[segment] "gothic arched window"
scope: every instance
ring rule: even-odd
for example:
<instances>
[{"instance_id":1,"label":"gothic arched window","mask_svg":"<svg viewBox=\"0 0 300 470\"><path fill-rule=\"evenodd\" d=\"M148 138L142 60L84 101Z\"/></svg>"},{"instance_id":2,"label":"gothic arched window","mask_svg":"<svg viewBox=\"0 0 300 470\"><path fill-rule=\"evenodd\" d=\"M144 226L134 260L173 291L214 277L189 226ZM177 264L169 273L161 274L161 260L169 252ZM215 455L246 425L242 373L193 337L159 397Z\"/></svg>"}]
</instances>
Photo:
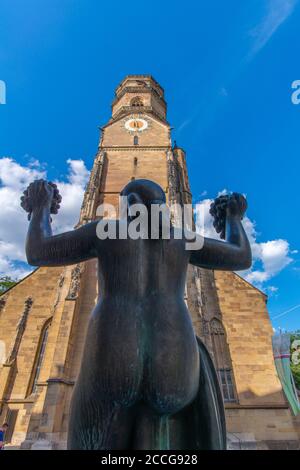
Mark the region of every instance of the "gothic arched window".
<instances>
[{"instance_id":1,"label":"gothic arched window","mask_svg":"<svg viewBox=\"0 0 300 470\"><path fill-rule=\"evenodd\" d=\"M136 96L138 97L134 97L131 101L131 106L135 107L139 107L143 106L143 101L140 97Z\"/></svg>"},{"instance_id":2,"label":"gothic arched window","mask_svg":"<svg viewBox=\"0 0 300 470\"><path fill-rule=\"evenodd\" d=\"M229 348L227 343L226 334L223 326L221 322L217 319L213 319L210 324L214 358L215 365L219 379L220 384L224 402L231 402L236 401L236 396L235 391L233 374L230 355Z\"/></svg>"},{"instance_id":3,"label":"gothic arched window","mask_svg":"<svg viewBox=\"0 0 300 470\"><path fill-rule=\"evenodd\" d=\"M31 382L29 388L29 394L34 393L37 391L37 384L40 376L40 372L42 367L48 338L49 331L51 324L51 319L44 324L41 334L35 361L31 377L32 377Z\"/></svg>"}]
</instances>

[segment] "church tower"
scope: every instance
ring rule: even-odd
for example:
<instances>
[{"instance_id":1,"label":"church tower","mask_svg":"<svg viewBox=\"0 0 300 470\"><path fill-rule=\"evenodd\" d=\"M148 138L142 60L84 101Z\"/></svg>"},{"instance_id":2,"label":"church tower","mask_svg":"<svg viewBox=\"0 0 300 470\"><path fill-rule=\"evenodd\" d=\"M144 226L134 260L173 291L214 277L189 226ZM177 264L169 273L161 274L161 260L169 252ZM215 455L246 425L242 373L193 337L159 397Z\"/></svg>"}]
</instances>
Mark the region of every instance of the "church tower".
<instances>
[{"instance_id":1,"label":"church tower","mask_svg":"<svg viewBox=\"0 0 300 470\"><path fill-rule=\"evenodd\" d=\"M8 441L12 447L27 449L64 449L66 445L70 399L79 369L89 316L97 300L97 270L96 259L73 266L58 268L39 268L0 297L0 422L9 421ZM298 441L299 424L292 418L275 371L271 343L272 330L267 311L265 295L232 272L215 272L189 266L185 299L190 310L196 334L202 338L211 353L218 373L226 409L227 425L230 447L270 448L282 445L295 446ZM102 203L109 203L117 208L121 189L132 179L145 178L157 182L164 190L169 203L191 203L185 151L171 142L171 129L166 116L167 108L163 88L149 75L131 75L126 77L116 89L111 118L101 129L101 137L79 216L78 227L97 218L97 207Z\"/></svg>"},{"instance_id":2,"label":"church tower","mask_svg":"<svg viewBox=\"0 0 300 470\"><path fill-rule=\"evenodd\" d=\"M156 81L150 76L130 76L125 78L121 84L116 90L116 95L112 105L112 116L108 123L102 127L102 133L97 154L92 172L90 182L84 200L80 218L80 223L95 219L97 206L102 203L109 203L118 206L119 192L131 179L144 178L155 180L167 193L169 184L168 177L168 156L171 152L171 145L170 126L166 119L166 104L164 98L164 91Z\"/></svg>"}]
</instances>

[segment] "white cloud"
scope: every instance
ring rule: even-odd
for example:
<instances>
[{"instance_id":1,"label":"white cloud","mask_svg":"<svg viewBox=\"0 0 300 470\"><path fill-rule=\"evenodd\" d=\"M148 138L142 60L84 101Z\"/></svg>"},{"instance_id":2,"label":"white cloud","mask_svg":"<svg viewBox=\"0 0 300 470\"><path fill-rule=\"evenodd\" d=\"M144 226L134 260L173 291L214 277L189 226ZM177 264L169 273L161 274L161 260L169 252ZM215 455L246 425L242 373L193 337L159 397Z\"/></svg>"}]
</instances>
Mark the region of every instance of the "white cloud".
<instances>
[{"instance_id":1,"label":"white cloud","mask_svg":"<svg viewBox=\"0 0 300 470\"><path fill-rule=\"evenodd\" d=\"M55 181L62 196L62 202L61 207L57 216L53 217L53 231L60 232L71 230L78 221L79 217L80 209L83 199L85 187L89 176L89 172L86 168L83 160L69 160L67 162L69 166L69 173L67 177L67 182L59 181Z\"/></svg>"},{"instance_id":2,"label":"white cloud","mask_svg":"<svg viewBox=\"0 0 300 470\"><path fill-rule=\"evenodd\" d=\"M25 188L33 179L41 178L45 177L45 172L39 170L35 168L28 167L24 167L19 164L12 159L8 157L0 158L0 180L2 186L14 190Z\"/></svg>"},{"instance_id":3,"label":"white cloud","mask_svg":"<svg viewBox=\"0 0 300 470\"><path fill-rule=\"evenodd\" d=\"M251 270L239 272L246 280L256 285L261 288L265 283L275 276L294 260L289 256L293 253L290 249L288 241L281 239L277 239L265 242L258 242L257 239L259 236L254 222L246 216L243 221L243 225L248 237L251 247L253 259L253 265ZM203 236L216 239L220 239L213 226L213 220L209 212L212 199L205 199L196 205L196 215L197 229ZM267 288L274 293L278 288L271 286ZM227 193L227 190L222 190L218 195Z\"/></svg>"},{"instance_id":4,"label":"white cloud","mask_svg":"<svg viewBox=\"0 0 300 470\"><path fill-rule=\"evenodd\" d=\"M225 187L223 190L219 191L217 195L218 197L221 196L228 194L228 191Z\"/></svg>"},{"instance_id":5,"label":"white cloud","mask_svg":"<svg viewBox=\"0 0 300 470\"><path fill-rule=\"evenodd\" d=\"M259 285L267 281L269 278L268 274L266 272L257 270L253 270L255 271L252 271L246 275L245 274L245 278L248 282Z\"/></svg>"},{"instance_id":6,"label":"white cloud","mask_svg":"<svg viewBox=\"0 0 300 470\"><path fill-rule=\"evenodd\" d=\"M246 280L260 286L267 281L274 277L294 260L290 257L291 252L289 244L287 240L279 239L272 240L265 242L258 242L257 238L259 234L256 232L255 225L250 219L246 217L243 223L251 245L253 260L253 269L249 272L245 272L244 276ZM259 269L257 269L257 265L261 265Z\"/></svg>"},{"instance_id":7,"label":"white cloud","mask_svg":"<svg viewBox=\"0 0 300 470\"><path fill-rule=\"evenodd\" d=\"M7 275L17 279L21 278L30 272L30 268L25 264L26 260L24 247L27 228L28 226L27 215L20 206L20 198L25 188L34 180L40 178L48 178L44 166L36 160L32 161L26 166L22 166L11 158L5 157L0 159L0 205L1 209L0 216L0 276ZM53 216L53 227L54 231L64 231L72 229L78 220L85 187L89 173L82 160L74 160L68 159L68 172L66 181L55 181L63 198L62 206L57 216Z\"/></svg>"},{"instance_id":8,"label":"white cloud","mask_svg":"<svg viewBox=\"0 0 300 470\"><path fill-rule=\"evenodd\" d=\"M205 199L200 202L196 204L195 213L197 231L203 236L210 238L219 239L219 237L213 226L213 219L209 213L210 207L212 200L210 199Z\"/></svg>"},{"instance_id":9,"label":"white cloud","mask_svg":"<svg viewBox=\"0 0 300 470\"><path fill-rule=\"evenodd\" d=\"M291 15L295 8L298 0L268 0L266 3L266 13L261 23L256 26L250 33L254 40L254 41L251 53L252 56L264 47L274 34L277 30L287 19Z\"/></svg>"},{"instance_id":10,"label":"white cloud","mask_svg":"<svg viewBox=\"0 0 300 470\"><path fill-rule=\"evenodd\" d=\"M70 168L70 172L68 178L70 183L77 186L84 187L88 179L89 175L89 171L86 169L85 164L83 160L74 160L68 159L67 162Z\"/></svg>"},{"instance_id":11,"label":"white cloud","mask_svg":"<svg viewBox=\"0 0 300 470\"><path fill-rule=\"evenodd\" d=\"M292 260L289 256L289 245L287 241L282 239L274 240L259 244L261 251L261 257L265 271L268 273L269 277L271 277L276 274L289 264L290 264Z\"/></svg>"},{"instance_id":12,"label":"white cloud","mask_svg":"<svg viewBox=\"0 0 300 470\"><path fill-rule=\"evenodd\" d=\"M276 287L271 285L269 286L268 286L267 290L272 293L274 293L278 291L278 287Z\"/></svg>"}]
</instances>

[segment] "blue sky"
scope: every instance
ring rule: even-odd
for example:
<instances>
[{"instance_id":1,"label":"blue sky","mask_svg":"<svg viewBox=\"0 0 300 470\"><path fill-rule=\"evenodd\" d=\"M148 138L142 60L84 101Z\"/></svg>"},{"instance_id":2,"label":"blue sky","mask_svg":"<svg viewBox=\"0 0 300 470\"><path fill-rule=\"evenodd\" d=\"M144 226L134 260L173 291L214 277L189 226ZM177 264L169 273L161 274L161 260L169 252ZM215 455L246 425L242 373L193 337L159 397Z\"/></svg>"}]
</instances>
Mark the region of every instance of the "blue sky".
<instances>
[{"instance_id":1,"label":"blue sky","mask_svg":"<svg viewBox=\"0 0 300 470\"><path fill-rule=\"evenodd\" d=\"M269 294L269 311L275 328L297 329L300 325L300 299L299 284L300 280L298 210L300 163L300 146L299 137L300 107L291 103L292 81L300 79L298 38L300 17L300 7L297 0L163 1L131 3L119 1L74 0L0 0L0 80L5 81L7 89L6 105L0 105L0 201L2 209L0 233L0 271L22 276L27 270L22 251L26 217L18 208L18 195L31 178L44 175L61 183L65 208L56 223L57 230L69 227L76 219L85 181L96 151L99 135L98 127L108 121L114 89L125 75L135 73L152 74L165 89L168 106L168 120L174 128L173 137L187 152L190 180L195 202L202 201L204 205L224 189L246 193L249 205L247 227L252 239L256 262L248 278Z\"/></svg>"}]
</instances>

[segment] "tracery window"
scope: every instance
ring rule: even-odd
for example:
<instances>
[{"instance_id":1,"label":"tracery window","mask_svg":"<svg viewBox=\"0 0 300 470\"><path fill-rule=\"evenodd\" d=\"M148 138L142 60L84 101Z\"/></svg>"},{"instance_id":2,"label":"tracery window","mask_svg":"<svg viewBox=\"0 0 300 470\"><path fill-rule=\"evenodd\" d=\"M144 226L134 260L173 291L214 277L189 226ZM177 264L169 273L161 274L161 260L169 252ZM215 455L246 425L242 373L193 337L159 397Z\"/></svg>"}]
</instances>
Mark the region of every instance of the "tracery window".
<instances>
[{"instance_id":1,"label":"tracery window","mask_svg":"<svg viewBox=\"0 0 300 470\"><path fill-rule=\"evenodd\" d=\"M236 396L234 382L233 372L232 368L229 348L227 342L226 334L223 326L221 322L217 319L213 319L210 325L213 348L215 366L217 371L224 402L232 402L236 401Z\"/></svg>"},{"instance_id":2,"label":"tracery window","mask_svg":"<svg viewBox=\"0 0 300 470\"><path fill-rule=\"evenodd\" d=\"M34 393L37 391L37 385L40 375L40 374L44 359L45 351L47 343L49 331L51 324L51 320L48 320L45 324L42 330L39 344L32 374L32 378L31 383L29 388L30 390L29 394Z\"/></svg>"}]
</instances>

